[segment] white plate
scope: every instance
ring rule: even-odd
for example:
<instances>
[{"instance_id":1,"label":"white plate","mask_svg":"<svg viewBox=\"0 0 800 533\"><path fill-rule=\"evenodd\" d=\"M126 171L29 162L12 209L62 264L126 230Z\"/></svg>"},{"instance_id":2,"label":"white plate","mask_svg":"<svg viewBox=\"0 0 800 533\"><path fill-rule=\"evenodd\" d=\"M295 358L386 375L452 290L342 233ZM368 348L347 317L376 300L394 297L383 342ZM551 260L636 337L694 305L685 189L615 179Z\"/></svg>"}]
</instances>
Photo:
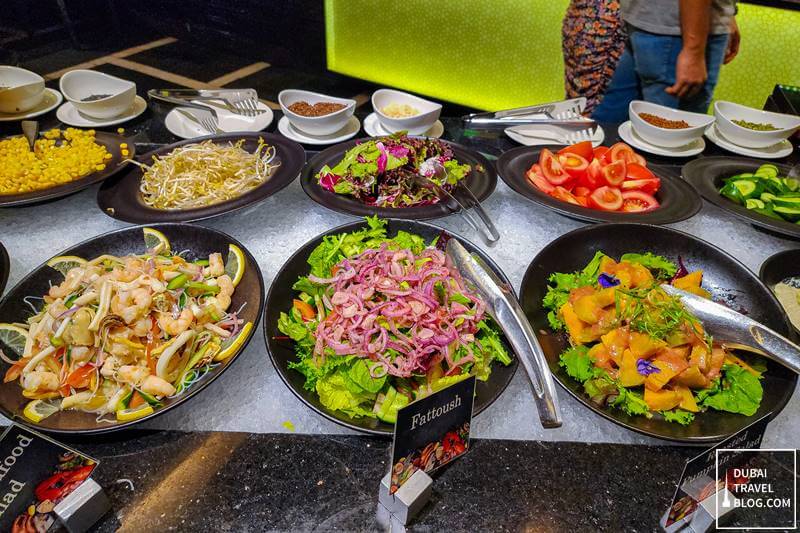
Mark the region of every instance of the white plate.
<instances>
[{"instance_id":1,"label":"white plate","mask_svg":"<svg viewBox=\"0 0 800 533\"><path fill-rule=\"evenodd\" d=\"M784 140L772 146L764 148L748 148L737 145L731 142L722 136L717 129L714 123L705 132L705 136L715 144L722 148L742 156L766 159L776 159L785 157L791 154L793 150L793 146L789 140Z\"/></svg>"},{"instance_id":2,"label":"white plate","mask_svg":"<svg viewBox=\"0 0 800 533\"><path fill-rule=\"evenodd\" d=\"M59 91L49 88L45 88L44 92L44 96L41 102L34 108L24 112L16 114L12 114L0 113L0 122L22 120L39 116L48 112L57 107L63 101L63 97Z\"/></svg>"},{"instance_id":3,"label":"white plate","mask_svg":"<svg viewBox=\"0 0 800 533\"><path fill-rule=\"evenodd\" d=\"M261 114L251 117L236 114L220 108L213 108L219 119L218 127L223 133L242 132L256 132L261 131L268 127L273 119L274 113L267 105L259 101L257 107L265 112ZM165 125L172 134L184 139L190 139L211 134L199 125L185 117L174 108L165 116ZM186 112L191 113L192 108L183 108Z\"/></svg>"},{"instance_id":4,"label":"white plate","mask_svg":"<svg viewBox=\"0 0 800 533\"><path fill-rule=\"evenodd\" d=\"M384 128L380 122L376 113L372 111L365 119L363 125L365 132L372 137L387 136L393 133ZM420 136L432 138L440 138L444 132L444 124L439 120L437 120L430 129Z\"/></svg>"},{"instance_id":5,"label":"white plate","mask_svg":"<svg viewBox=\"0 0 800 533\"><path fill-rule=\"evenodd\" d=\"M520 144L528 146L561 145L561 143L548 139L523 135L517 131L531 128L531 126L515 126L504 130L505 134L510 138ZM605 138L605 134L603 128L598 125L591 140L594 147L600 146ZM562 134L568 130L554 126L541 126L536 129L551 129L557 131Z\"/></svg>"},{"instance_id":6,"label":"white plate","mask_svg":"<svg viewBox=\"0 0 800 533\"><path fill-rule=\"evenodd\" d=\"M618 134L623 141L632 146L646 152L657 155L668 157L691 157L699 154L705 149L706 143L701 137L684 146L672 148L657 146L647 142L640 137L633 131L630 120L621 124L618 128Z\"/></svg>"},{"instance_id":7,"label":"white plate","mask_svg":"<svg viewBox=\"0 0 800 533\"><path fill-rule=\"evenodd\" d=\"M145 99L137 95L131 107L122 115L109 119L96 119L80 113L69 100L58 108L56 115L59 120L67 125L86 128L111 126L123 123L139 116L147 109L147 103Z\"/></svg>"},{"instance_id":8,"label":"white plate","mask_svg":"<svg viewBox=\"0 0 800 533\"><path fill-rule=\"evenodd\" d=\"M357 134L361 127L361 124L357 117L351 116L344 128L330 135L313 136L294 127L285 115L279 120L277 128L279 132L284 136L299 143L313 145L324 145L342 142L351 138Z\"/></svg>"}]
</instances>

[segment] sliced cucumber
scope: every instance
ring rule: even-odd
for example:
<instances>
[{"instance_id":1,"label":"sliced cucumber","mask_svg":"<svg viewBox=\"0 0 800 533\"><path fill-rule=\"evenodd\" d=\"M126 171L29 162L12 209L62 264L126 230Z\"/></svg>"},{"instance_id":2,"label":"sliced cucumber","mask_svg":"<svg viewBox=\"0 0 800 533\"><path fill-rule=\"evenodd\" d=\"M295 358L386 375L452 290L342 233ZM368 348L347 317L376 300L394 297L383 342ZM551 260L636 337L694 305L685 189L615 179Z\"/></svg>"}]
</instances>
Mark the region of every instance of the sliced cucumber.
<instances>
[{"instance_id":1,"label":"sliced cucumber","mask_svg":"<svg viewBox=\"0 0 800 533\"><path fill-rule=\"evenodd\" d=\"M759 199L751 198L746 200L745 205L746 209L765 209L765 203Z\"/></svg>"}]
</instances>

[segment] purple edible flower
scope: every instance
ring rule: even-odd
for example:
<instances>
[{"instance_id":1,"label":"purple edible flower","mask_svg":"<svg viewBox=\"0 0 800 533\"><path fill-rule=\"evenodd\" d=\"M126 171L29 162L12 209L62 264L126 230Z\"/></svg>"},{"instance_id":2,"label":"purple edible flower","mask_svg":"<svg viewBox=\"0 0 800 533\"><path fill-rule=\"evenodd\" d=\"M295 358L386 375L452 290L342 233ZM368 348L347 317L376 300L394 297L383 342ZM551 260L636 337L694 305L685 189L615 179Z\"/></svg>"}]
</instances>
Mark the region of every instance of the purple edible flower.
<instances>
[{"instance_id":1,"label":"purple edible flower","mask_svg":"<svg viewBox=\"0 0 800 533\"><path fill-rule=\"evenodd\" d=\"M661 371L660 369L652 364L648 361L641 358L637 360L637 371L640 375L647 376L654 373L660 373Z\"/></svg>"},{"instance_id":2,"label":"purple edible flower","mask_svg":"<svg viewBox=\"0 0 800 533\"><path fill-rule=\"evenodd\" d=\"M598 277L598 282L603 288L608 288L620 285L620 280L611 275L605 273L601 273Z\"/></svg>"}]
</instances>

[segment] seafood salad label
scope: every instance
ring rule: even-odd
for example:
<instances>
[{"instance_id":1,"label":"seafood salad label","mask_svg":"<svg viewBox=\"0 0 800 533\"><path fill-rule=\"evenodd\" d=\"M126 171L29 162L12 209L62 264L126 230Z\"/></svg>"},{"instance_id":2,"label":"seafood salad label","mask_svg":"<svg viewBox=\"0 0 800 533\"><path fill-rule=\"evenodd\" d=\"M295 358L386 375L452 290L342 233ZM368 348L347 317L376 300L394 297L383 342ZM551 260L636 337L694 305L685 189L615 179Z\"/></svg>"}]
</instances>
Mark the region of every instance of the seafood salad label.
<instances>
[{"instance_id":1,"label":"seafood salad label","mask_svg":"<svg viewBox=\"0 0 800 533\"><path fill-rule=\"evenodd\" d=\"M394 435L390 493L394 493L418 470L430 472L450 462L468 451L476 379L474 375L410 404L399 410Z\"/></svg>"},{"instance_id":2,"label":"seafood salad label","mask_svg":"<svg viewBox=\"0 0 800 533\"><path fill-rule=\"evenodd\" d=\"M56 521L54 507L87 479L98 465L97 461L40 434L12 423L0 438L0 531L47 531Z\"/></svg>"}]
</instances>

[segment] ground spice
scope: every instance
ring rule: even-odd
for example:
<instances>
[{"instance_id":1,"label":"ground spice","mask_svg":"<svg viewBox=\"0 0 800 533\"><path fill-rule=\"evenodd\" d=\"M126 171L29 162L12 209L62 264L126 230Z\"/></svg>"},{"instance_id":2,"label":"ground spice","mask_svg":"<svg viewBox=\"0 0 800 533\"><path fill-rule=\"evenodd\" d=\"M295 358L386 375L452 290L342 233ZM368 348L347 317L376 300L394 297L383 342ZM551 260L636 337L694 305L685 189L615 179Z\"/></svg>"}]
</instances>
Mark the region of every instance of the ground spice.
<instances>
[{"instance_id":1,"label":"ground spice","mask_svg":"<svg viewBox=\"0 0 800 533\"><path fill-rule=\"evenodd\" d=\"M298 101L288 106L288 109L294 113L303 116L312 117L323 116L340 110L346 107L344 104L329 102L319 102L312 105L305 101Z\"/></svg>"},{"instance_id":2,"label":"ground spice","mask_svg":"<svg viewBox=\"0 0 800 533\"><path fill-rule=\"evenodd\" d=\"M769 123L760 123L750 122L743 120L736 120L732 120L733 123L745 128L758 131L774 131L780 129Z\"/></svg>"},{"instance_id":3,"label":"ground spice","mask_svg":"<svg viewBox=\"0 0 800 533\"><path fill-rule=\"evenodd\" d=\"M646 113L639 113L639 117L645 121L655 126L668 129L683 129L691 127L686 121L680 120L672 120L661 117L657 115Z\"/></svg>"}]
</instances>

